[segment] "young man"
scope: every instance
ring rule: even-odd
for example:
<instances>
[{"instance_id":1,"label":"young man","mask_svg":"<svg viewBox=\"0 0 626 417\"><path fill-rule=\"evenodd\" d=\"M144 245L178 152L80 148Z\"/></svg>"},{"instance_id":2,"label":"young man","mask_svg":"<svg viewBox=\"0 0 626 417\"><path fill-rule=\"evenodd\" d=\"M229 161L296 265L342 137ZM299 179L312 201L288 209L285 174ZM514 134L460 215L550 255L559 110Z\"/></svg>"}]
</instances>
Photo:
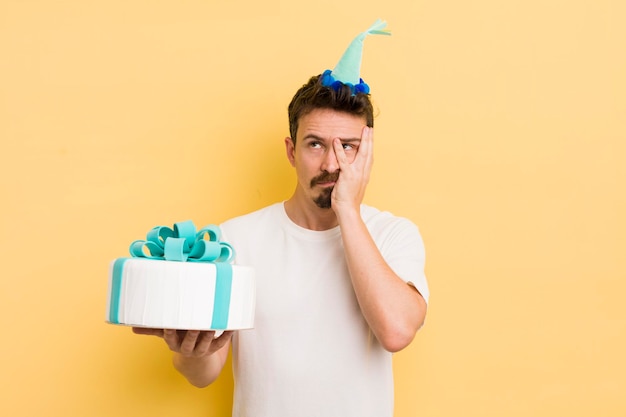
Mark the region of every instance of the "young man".
<instances>
[{"instance_id":1,"label":"young man","mask_svg":"<svg viewBox=\"0 0 626 417\"><path fill-rule=\"evenodd\" d=\"M424 247L417 227L407 220L362 204L373 161L373 113L368 87L339 82L328 71L310 79L294 96L289 106L290 137L285 138L286 155L297 175L295 193L287 200L221 224L224 239L236 249L237 263L254 267L257 275L257 305L254 329L237 332L225 332L215 339L215 332L135 329L136 333L160 335L174 353L174 365L192 384L202 387L212 383L220 374L232 344L235 385L233 417L270 417L289 416L312 417L391 417L393 413L392 353L407 347L424 321L428 291L424 270Z\"/></svg>"}]
</instances>

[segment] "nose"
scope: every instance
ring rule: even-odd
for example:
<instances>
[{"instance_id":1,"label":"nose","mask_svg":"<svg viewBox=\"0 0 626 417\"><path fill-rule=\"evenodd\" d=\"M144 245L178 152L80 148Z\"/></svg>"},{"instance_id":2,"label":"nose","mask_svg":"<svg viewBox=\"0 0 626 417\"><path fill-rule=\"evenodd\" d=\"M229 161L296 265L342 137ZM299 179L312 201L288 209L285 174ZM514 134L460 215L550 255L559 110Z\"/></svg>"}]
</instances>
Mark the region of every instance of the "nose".
<instances>
[{"instance_id":1,"label":"nose","mask_svg":"<svg viewBox=\"0 0 626 417\"><path fill-rule=\"evenodd\" d=\"M321 168L324 171L331 173L337 171L339 167L336 154L332 146L328 147L324 155Z\"/></svg>"}]
</instances>

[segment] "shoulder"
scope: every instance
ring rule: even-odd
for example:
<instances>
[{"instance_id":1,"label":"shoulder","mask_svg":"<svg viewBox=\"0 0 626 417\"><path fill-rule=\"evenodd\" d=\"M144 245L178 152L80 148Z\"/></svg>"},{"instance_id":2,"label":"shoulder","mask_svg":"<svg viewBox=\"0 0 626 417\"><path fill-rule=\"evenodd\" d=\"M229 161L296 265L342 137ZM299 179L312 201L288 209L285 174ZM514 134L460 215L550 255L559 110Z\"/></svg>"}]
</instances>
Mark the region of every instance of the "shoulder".
<instances>
[{"instance_id":1,"label":"shoulder","mask_svg":"<svg viewBox=\"0 0 626 417\"><path fill-rule=\"evenodd\" d=\"M276 203L243 215L237 216L223 222L220 226L225 235L234 235L240 232L248 234L261 227L274 223L279 220L282 207L282 203Z\"/></svg>"},{"instance_id":2,"label":"shoulder","mask_svg":"<svg viewBox=\"0 0 626 417\"><path fill-rule=\"evenodd\" d=\"M419 235L418 227L415 223L407 218L395 215L388 211L383 211L373 207L362 204L361 209L361 215L364 222L372 234L385 234L401 232L416 233Z\"/></svg>"},{"instance_id":3,"label":"shoulder","mask_svg":"<svg viewBox=\"0 0 626 417\"><path fill-rule=\"evenodd\" d=\"M386 211L382 211L373 207L362 205L361 210L362 218L372 238L383 255L386 259L408 253L414 255L422 257L425 251L423 239L417 225L412 221L405 217L398 216Z\"/></svg>"}]
</instances>

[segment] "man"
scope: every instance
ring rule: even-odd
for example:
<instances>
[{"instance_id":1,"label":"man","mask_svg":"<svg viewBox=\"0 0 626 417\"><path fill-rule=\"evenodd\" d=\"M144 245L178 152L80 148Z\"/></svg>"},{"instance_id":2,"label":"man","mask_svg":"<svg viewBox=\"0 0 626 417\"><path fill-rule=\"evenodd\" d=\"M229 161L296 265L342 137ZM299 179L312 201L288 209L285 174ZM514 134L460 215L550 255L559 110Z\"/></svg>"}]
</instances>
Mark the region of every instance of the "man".
<instances>
[{"instance_id":1,"label":"man","mask_svg":"<svg viewBox=\"0 0 626 417\"><path fill-rule=\"evenodd\" d=\"M425 320L428 289L424 273L424 247L416 226L407 220L362 204L373 161L373 113L367 85L365 91L351 84L338 83L327 72L310 79L294 96L289 106L290 137L285 138L286 156L296 171L297 183L294 193L288 200L221 224L224 240L232 244L237 253L237 263L255 267L257 275L257 307L254 329L237 332L225 332L217 337L215 332L135 329L135 333L160 335L174 353L174 366L194 385L201 387L211 384L220 374L232 344L235 385L233 416L275 417L292 416L391 417L393 413L392 353L407 347Z\"/></svg>"}]
</instances>

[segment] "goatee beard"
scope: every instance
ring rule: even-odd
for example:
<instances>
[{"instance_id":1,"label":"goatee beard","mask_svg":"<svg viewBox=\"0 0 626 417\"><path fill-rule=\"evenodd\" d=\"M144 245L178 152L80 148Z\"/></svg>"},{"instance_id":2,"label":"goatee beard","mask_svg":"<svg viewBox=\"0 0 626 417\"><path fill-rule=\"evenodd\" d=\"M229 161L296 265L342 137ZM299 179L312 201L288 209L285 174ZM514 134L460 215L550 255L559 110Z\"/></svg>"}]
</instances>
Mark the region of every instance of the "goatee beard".
<instances>
[{"instance_id":1,"label":"goatee beard","mask_svg":"<svg viewBox=\"0 0 626 417\"><path fill-rule=\"evenodd\" d=\"M320 195L315 198L314 201L316 205L320 208L325 209L330 209L331 207L331 195L334 188L335 187L328 187L324 189L323 189Z\"/></svg>"},{"instance_id":2,"label":"goatee beard","mask_svg":"<svg viewBox=\"0 0 626 417\"><path fill-rule=\"evenodd\" d=\"M334 188L332 185L331 187L327 187L322 190L319 196L314 199L315 204L320 208L325 209L331 208L331 195ZM318 184L322 183L335 182L339 179L339 173L340 172L336 171L332 173L325 171L323 173L316 177L311 180L310 185L312 189Z\"/></svg>"}]
</instances>

